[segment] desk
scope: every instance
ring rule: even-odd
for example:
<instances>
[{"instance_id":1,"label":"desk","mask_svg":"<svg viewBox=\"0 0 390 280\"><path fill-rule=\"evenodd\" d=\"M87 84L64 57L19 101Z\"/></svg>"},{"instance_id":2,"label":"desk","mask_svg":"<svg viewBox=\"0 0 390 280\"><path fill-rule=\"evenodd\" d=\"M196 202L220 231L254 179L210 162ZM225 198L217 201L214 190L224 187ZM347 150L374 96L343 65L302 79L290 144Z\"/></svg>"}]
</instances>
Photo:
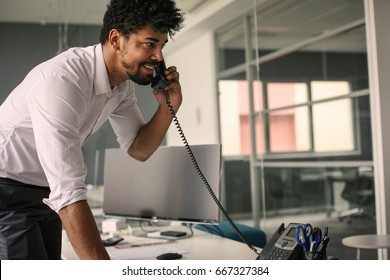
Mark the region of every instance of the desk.
<instances>
[{"instance_id":1,"label":"desk","mask_svg":"<svg viewBox=\"0 0 390 280\"><path fill-rule=\"evenodd\" d=\"M357 248L357 260L361 259L360 258L360 249L373 249L390 248L390 235L379 235L374 234L370 235L359 235L347 237L343 239L342 240L342 244L349 247Z\"/></svg>"},{"instance_id":2,"label":"desk","mask_svg":"<svg viewBox=\"0 0 390 280\"><path fill-rule=\"evenodd\" d=\"M237 241L225 238L205 232L194 229L194 234L191 238L180 239L171 245L183 251L184 251L182 260L222 260L226 259L235 260L255 260L257 256L245 243L237 242ZM65 231L63 231L62 254L62 259L78 259L78 257L74 251L66 235ZM151 245L144 248L149 250L152 248L156 248L156 256L147 258L144 259L154 259L159 254L158 252L160 248L167 245ZM113 247L106 247L109 254ZM129 257L123 259L132 259L131 254ZM162 230L167 230L167 228L163 228ZM137 250L142 248L133 248ZM177 230L177 228L173 228L173 230ZM126 236L122 236L126 239Z\"/></svg>"}]
</instances>

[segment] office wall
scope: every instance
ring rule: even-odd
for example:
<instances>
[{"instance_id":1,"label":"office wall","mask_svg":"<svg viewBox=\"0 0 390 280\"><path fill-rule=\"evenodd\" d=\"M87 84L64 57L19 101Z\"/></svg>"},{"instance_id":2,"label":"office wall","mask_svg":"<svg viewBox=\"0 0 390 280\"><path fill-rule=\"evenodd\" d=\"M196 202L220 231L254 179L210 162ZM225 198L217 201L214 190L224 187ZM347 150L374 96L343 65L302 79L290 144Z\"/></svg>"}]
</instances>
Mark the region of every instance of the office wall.
<instances>
[{"instance_id":1,"label":"office wall","mask_svg":"<svg viewBox=\"0 0 390 280\"><path fill-rule=\"evenodd\" d=\"M26 24L19 23L0 23L0 34L1 38L0 51L0 102L2 102L9 93L24 77L35 65L54 56L58 50L58 29L57 25ZM68 38L69 46L85 46L98 42L98 38L100 31L100 27L94 26L76 26L70 25Z\"/></svg>"},{"instance_id":2,"label":"office wall","mask_svg":"<svg viewBox=\"0 0 390 280\"><path fill-rule=\"evenodd\" d=\"M184 132L190 144L219 143L218 115L217 106L216 81L215 59L214 48L214 37L212 31L205 31L202 35L194 39L190 42L168 54L166 58L167 65L176 65L180 74L180 79L183 95L183 102L177 116ZM177 145L182 143L178 135L176 128L172 125L167 134L167 145ZM174 41L168 44L175 45Z\"/></svg>"}]
</instances>

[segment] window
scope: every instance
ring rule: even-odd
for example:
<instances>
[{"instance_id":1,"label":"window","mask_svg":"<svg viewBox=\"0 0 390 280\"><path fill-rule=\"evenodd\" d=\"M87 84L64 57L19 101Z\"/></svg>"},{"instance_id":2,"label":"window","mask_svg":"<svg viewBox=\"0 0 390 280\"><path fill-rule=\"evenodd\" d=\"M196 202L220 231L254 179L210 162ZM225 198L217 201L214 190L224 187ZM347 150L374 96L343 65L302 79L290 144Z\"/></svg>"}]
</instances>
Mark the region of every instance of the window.
<instances>
[{"instance_id":1,"label":"window","mask_svg":"<svg viewBox=\"0 0 390 280\"><path fill-rule=\"evenodd\" d=\"M255 134L257 153L262 154L305 152L320 153L348 152L356 150L354 138L355 133L354 128L352 98L347 94L351 92L348 81L312 81L308 83L278 82L266 82L254 81L254 110L256 115L255 122ZM225 80L219 81L222 135L222 141L225 155L249 155L251 146L250 119L248 91L248 85L247 81ZM262 106L264 96L266 105ZM266 126L263 125L266 119ZM263 96L263 87L265 91Z\"/></svg>"}]
</instances>

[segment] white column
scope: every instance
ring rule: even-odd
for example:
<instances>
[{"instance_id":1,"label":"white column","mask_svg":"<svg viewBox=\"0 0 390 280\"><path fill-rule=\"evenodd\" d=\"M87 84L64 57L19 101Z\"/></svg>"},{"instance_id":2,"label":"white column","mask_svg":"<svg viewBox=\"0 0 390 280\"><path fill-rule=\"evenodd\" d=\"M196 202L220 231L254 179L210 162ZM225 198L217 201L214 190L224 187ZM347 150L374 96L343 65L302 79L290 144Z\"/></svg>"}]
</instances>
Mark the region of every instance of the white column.
<instances>
[{"instance_id":1,"label":"white column","mask_svg":"<svg viewBox=\"0 0 390 280\"><path fill-rule=\"evenodd\" d=\"M390 57L389 53L390 47L390 38L389 33L390 19L388 16L390 13L390 0L365 0L365 9L367 44L367 50L369 69L370 98L371 106L371 115L373 138L373 153L375 181L377 230L378 234L390 234L390 130ZM388 253L386 249L378 249L379 259L388 259Z\"/></svg>"}]
</instances>

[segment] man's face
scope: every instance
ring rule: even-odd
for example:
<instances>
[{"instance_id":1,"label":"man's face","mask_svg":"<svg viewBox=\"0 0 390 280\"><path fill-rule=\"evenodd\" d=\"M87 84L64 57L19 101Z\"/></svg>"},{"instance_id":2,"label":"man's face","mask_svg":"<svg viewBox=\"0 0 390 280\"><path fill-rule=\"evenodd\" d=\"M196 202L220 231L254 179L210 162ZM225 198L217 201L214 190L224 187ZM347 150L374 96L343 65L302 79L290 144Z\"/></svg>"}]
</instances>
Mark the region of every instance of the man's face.
<instances>
[{"instance_id":1,"label":"man's face","mask_svg":"<svg viewBox=\"0 0 390 280\"><path fill-rule=\"evenodd\" d=\"M123 47L120 52L120 63L122 68L123 74L127 76L126 78L131 80L140 85L146 85L151 83L154 73L154 69L157 65L159 61L163 60L162 50L167 42L167 33L160 33L153 30L150 26L147 26L136 33L131 34L127 40L123 36Z\"/></svg>"}]
</instances>

